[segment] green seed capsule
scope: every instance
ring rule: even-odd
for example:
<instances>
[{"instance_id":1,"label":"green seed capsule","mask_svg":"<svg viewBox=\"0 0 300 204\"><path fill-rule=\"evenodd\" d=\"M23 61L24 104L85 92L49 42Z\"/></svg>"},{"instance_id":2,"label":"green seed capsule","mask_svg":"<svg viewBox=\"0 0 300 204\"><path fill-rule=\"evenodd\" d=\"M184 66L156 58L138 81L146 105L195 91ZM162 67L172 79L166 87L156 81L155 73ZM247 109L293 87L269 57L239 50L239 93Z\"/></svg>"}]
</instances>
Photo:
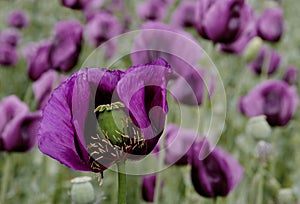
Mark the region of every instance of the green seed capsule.
<instances>
[{"instance_id":1,"label":"green seed capsule","mask_svg":"<svg viewBox=\"0 0 300 204\"><path fill-rule=\"evenodd\" d=\"M263 115L259 116L257 116L250 119L248 122L246 129L246 133L256 139L263 140L267 139L271 134L271 128L266 120L266 117Z\"/></svg>"},{"instance_id":2,"label":"green seed capsule","mask_svg":"<svg viewBox=\"0 0 300 204\"><path fill-rule=\"evenodd\" d=\"M293 191L291 190L293 189L287 188L283 188L285 189L280 189L278 195L278 203L281 204L292 204L296 203L296 202Z\"/></svg>"},{"instance_id":3,"label":"green seed capsule","mask_svg":"<svg viewBox=\"0 0 300 204\"><path fill-rule=\"evenodd\" d=\"M144 137L139 128L135 126L130 117L128 113L126 113L125 105L120 102L116 102L111 104L98 106L95 110L95 112L99 112L98 119L99 128L102 135L102 138L107 140L112 146L116 147L116 146L123 150L132 149L143 145L144 141Z\"/></svg>"},{"instance_id":4,"label":"green seed capsule","mask_svg":"<svg viewBox=\"0 0 300 204\"><path fill-rule=\"evenodd\" d=\"M95 198L94 188L90 182L91 181L91 177L86 177L77 177L71 180L72 186L71 191L71 195L72 203L75 204L91 204L94 202Z\"/></svg>"}]
</instances>

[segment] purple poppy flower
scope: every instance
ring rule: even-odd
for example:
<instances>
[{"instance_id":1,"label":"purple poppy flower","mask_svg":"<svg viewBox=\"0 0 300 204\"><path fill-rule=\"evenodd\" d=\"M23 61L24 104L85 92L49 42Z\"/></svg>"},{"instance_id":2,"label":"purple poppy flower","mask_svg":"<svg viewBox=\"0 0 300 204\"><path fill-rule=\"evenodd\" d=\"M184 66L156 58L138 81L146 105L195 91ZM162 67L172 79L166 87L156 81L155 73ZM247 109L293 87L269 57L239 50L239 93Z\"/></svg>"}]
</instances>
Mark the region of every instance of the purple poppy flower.
<instances>
[{"instance_id":1,"label":"purple poppy flower","mask_svg":"<svg viewBox=\"0 0 300 204\"><path fill-rule=\"evenodd\" d=\"M265 46L261 46L263 47L261 48L256 59L247 65L247 68L251 71L259 75L263 73L263 72L267 72L267 73L269 76L276 72L280 65L281 61L281 57L278 52L275 51L270 49ZM264 71L264 70L266 66L267 70Z\"/></svg>"},{"instance_id":2,"label":"purple poppy flower","mask_svg":"<svg viewBox=\"0 0 300 204\"><path fill-rule=\"evenodd\" d=\"M28 62L28 74L29 78L35 81L36 80L44 73L50 69L52 68L52 66L50 60L50 54L52 45L52 41L44 41L38 44L32 44L27 47L24 54L25 54Z\"/></svg>"},{"instance_id":3,"label":"purple poppy flower","mask_svg":"<svg viewBox=\"0 0 300 204\"><path fill-rule=\"evenodd\" d=\"M171 66L174 72L173 77L177 74L182 76L196 65L201 58L202 49L198 47L195 39L188 33L175 27L159 22L147 22L142 25L142 30L140 34L136 37L134 47L131 55L131 59L134 64L138 64L147 63L160 57L166 60Z\"/></svg>"},{"instance_id":4,"label":"purple poppy flower","mask_svg":"<svg viewBox=\"0 0 300 204\"><path fill-rule=\"evenodd\" d=\"M17 98L17 97L13 95L2 99L0 102L0 111L1 115L0 122L0 151L6 151L11 152L13 151L18 152L22 152L30 150L35 144L37 131L39 126L39 121L41 117L41 113L38 112L34 113L30 113L28 106Z\"/></svg>"},{"instance_id":5,"label":"purple poppy flower","mask_svg":"<svg viewBox=\"0 0 300 204\"><path fill-rule=\"evenodd\" d=\"M172 4L173 2L174 4L174 0L160 0L163 4L167 6Z\"/></svg>"},{"instance_id":6,"label":"purple poppy flower","mask_svg":"<svg viewBox=\"0 0 300 204\"><path fill-rule=\"evenodd\" d=\"M225 196L235 188L243 178L243 169L240 165L229 153L225 152L222 148L218 147L212 150L206 158L202 160L199 159L199 154L201 154L203 148L207 148L209 146L208 141L205 137L201 142L194 143L191 153L191 176L193 185L196 191L202 196L206 197L215 198L218 196Z\"/></svg>"},{"instance_id":7,"label":"purple poppy flower","mask_svg":"<svg viewBox=\"0 0 300 204\"><path fill-rule=\"evenodd\" d=\"M99 172L104 170L115 162L121 159L139 159L152 151L160 137L164 128L165 116L167 112L166 91L167 76L170 72L170 67L163 59L158 60L148 64L135 66L130 68L124 72L119 70L110 71L105 69L94 68L82 70L75 73L54 91L44 110L38 137L40 150L46 154L72 169L78 170ZM118 117L117 121L112 117ZM124 127L121 130L117 127ZM117 126L116 122L121 123Z\"/></svg>"},{"instance_id":8,"label":"purple poppy flower","mask_svg":"<svg viewBox=\"0 0 300 204\"><path fill-rule=\"evenodd\" d=\"M89 0L85 5L85 6L83 11L86 22L90 21L99 11L99 10L103 10L103 8L104 0Z\"/></svg>"},{"instance_id":9,"label":"purple poppy flower","mask_svg":"<svg viewBox=\"0 0 300 204\"><path fill-rule=\"evenodd\" d=\"M206 88L208 89L208 96L211 97L214 91L215 83L215 79L213 75L210 76L210 80L209 84L205 84L205 74L206 70L202 68L190 67L191 68L184 70L186 71L182 76L184 77L178 77L175 81L170 90L171 93L175 100L183 104L190 105L200 105L202 104ZM205 86L207 85L208 87Z\"/></svg>"},{"instance_id":10,"label":"purple poppy flower","mask_svg":"<svg viewBox=\"0 0 300 204\"><path fill-rule=\"evenodd\" d=\"M220 50L225 52L237 54L241 54L247 46L250 41L255 37L257 36L256 21L253 8L249 5L245 3L244 6L243 12L241 16L241 21L243 22L241 26L241 31L237 36L236 40L229 44L227 43L221 43L220 46Z\"/></svg>"},{"instance_id":11,"label":"purple poppy flower","mask_svg":"<svg viewBox=\"0 0 300 204\"><path fill-rule=\"evenodd\" d=\"M284 75L283 80L284 81L290 85L296 85L298 82L298 71L297 67L293 66L289 66L289 68L288 66Z\"/></svg>"},{"instance_id":12,"label":"purple poppy flower","mask_svg":"<svg viewBox=\"0 0 300 204\"><path fill-rule=\"evenodd\" d=\"M56 71L52 70L48 70L50 71L45 72L41 77L32 84L32 87L35 98L37 102L38 109L43 109L46 104L47 103L54 88L61 84L67 78L64 76L59 76Z\"/></svg>"},{"instance_id":13,"label":"purple poppy flower","mask_svg":"<svg viewBox=\"0 0 300 204\"><path fill-rule=\"evenodd\" d=\"M150 174L152 175L143 176L142 179L142 197L144 201L149 202L154 202L155 191L156 183L156 174ZM163 182L161 182L161 186L163 186Z\"/></svg>"},{"instance_id":14,"label":"purple poppy flower","mask_svg":"<svg viewBox=\"0 0 300 204\"><path fill-rule=\"evenodd\" d=\"M18 54L15 48L10 45L5 43L1 43L0 46L0 65L7 66L12 66L16 64L18 60Z\"/></svg>"},{"instance_id":15,"label":"purple poppy flower","mask_svg":"<svg viewBox=\"0 0 300 204\"><path fill-rule=\"evenodd\" d=\"M98 13L94 15L92 19L89 20L86 26L86 35L87 39L90 43L92 45L96 47L100 45L106 41L122 33L122 27L119 21L113 14L106 12L98 12Z\"/></svg>"},{"instance_id":16,"label":"purple poppy flower","mask_svg":"<svg viewBox=\"0 0 300 204\"><path fill-rule=\"evenodd\" d=\"M27 15L24 11L20 10L16 10L12 12L11 12L8 17L7 22L9 26L17 28L22 28L27 27L29 23L29 19Z\"/></svg>"},{"instance_id":17,"label":"purple poppy flower","mask_svg":"<svg viewBox=\"0 0 300 204\"><path fill-rule=\"evenodd\" d=\"M148 0L138 4L137 7L136 11L139 17L140 17L145 20L157 21L161 21L165 17L166 11L166 6L159 0Z\"/></svg>"},{"instance_id":18,"label":"purple poppy flower","mask_svg":"<svg viewBox=\"0 0 300 204\"><path fill-rule=\"evenodd\" d=\"M187 129L181 128L176 125L172 124L171 124L166 127L166 135L165 154L165 158L164 160L166 165L187 165L189 160L189 157L192 145L196 140L198 136L198 133ZM154 150L154 152L159 152L160 148L160 141L159 141Z\"/></svg>"},{"instance_id":19,"label":"purple poppy flower","mask_svg":"<svg viewBox=\"0 0 300 204\"><path fill-rule=\"evenodd\" d=\"M88 1L86 0L61 0L62 5L68 8L75 9L79 9L77 10L83 9L85 5Z\"/></svg>"},{"instance_id":20,"label":"purple poppy flower","mask_svg":"<svg viewBox=\"0 0 300 204\"><path fill-rule=\"evenodd\" d=\"M120 12L126 12L126 2L122 0L114 0L110 1L110 4L109 4L107 9L113 13Z\"/></svg>"},{"instance_id":21,"label":"purple poppy flower","mask_svg":"<svg viewBox=\"0 0 300 204\"><path fill-rule=\"evenodd\" d=\"M290 86L286 83L282 81L278 80L268 80L253 88L248 94L240 99L239 104L239 110L248 117L252 117L260 115L265 115L268 123L272 126L283 126L287 124L291 119L295 113L298 105L299 100L296 87Z\"/></svg>"},{"instance_id":22,"label":"purple poppy flower","mask_svg":"<svg viewBox=\"0 0 300 204\"><path fill-rule=\"evenodd\" d=\"M190 1L186 1L188 2L183 1L177 8L172 15L172 25L174 25L180 27L190 27L194 26L196 17L196 6L197 6L196 2Z\"/></svg>"},{"instance_id":23,"label":"purple poppy flower","mask_svg":"<svg viewBox=\"0 0 300 204\"><path fill-rule=\"evenodd\" d=\"M10 28L5 30L0 33L0 42L1 44L4 43L11 45L12 47L16 47L19 43L21 39L21 36L18 30Z\"/></svg>"},{"instance_id":24,"label":"purple poppy flower","mask_svg":"<svg viewBox=\"0 0 300 204\"><path fill-rule=\"evenodd\" d=\"M198 13L197 13L195 26L200 36L204 38L212 40L214 42L226 43L230 43L236 40L237 36L241 30L243 24L241 16L244 12L245 8L244 0L226 0L222 1L212 0L203 0L199 1L198 8ZM222 18L219 17L222 16Z\"/></svg>"},{"instance_id":25,"label":"purple poppy flower","mask_svg":"<svg viewBox=\"0 0 300 204\"><path fill-rule=\"evenodd\" d=\"M83 28L81 24L77 21L73 20L63 21L59 22L55 25L53 41L51 49L50 58L52 68L65 72L69 71L77 64L82 44L82 36Z\"/></svg>"},{"instance_id":26,"label":"purple poppy flower","mask_svg":"<svg viewBox=\"0 0 300 204\"><path fill-rule=\"evenodd\" d=\"M284 22L283 17L282 10L279 6L275 8L269 8L265 10L258 20L257 25L257 30L258 36L267 41L274 42L276 42L280 40L282 35L284 31Z\"/></svg>"}]
</instances>

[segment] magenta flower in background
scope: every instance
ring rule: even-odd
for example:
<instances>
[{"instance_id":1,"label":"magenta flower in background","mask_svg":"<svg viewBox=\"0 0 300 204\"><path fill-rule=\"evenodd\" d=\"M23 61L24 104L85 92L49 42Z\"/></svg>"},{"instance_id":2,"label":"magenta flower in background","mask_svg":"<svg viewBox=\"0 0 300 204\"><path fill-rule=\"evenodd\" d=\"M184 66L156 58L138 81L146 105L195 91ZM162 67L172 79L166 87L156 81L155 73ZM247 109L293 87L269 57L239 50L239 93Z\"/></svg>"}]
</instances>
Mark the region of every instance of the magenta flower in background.
<instances>
[{"instance_id":1,"label":"magenta flower in background","mask_svg":"<svg viewBox=\"0 0 300 204\"><path fill-rule=\"evenodd\" d=\"M8 44L4 43L0 43L0 65L7 66L14 66L17 62L19 58L17 51L14 47Z\"/></svg>"},{"instance_id":2,"label":"magenta flower in background","mask_svg":"<svg viewBox=\"0 0 300 204\"><path fill-rule=\"evenodd\" d=\"M144 201L149 202L154 202L155 191L156 183L156 174L150 174L152 175L142 176L142 197ZM161 186L163 186L163 182L162 181Z\"/></svg>"},{"instance_id":3,"label":"magenta flower in background","mask_svg":"<svg viewBox=\"0 0 300 204\"><path fill-rule=\"evenodd\" d=\"M96 47L100 45L104 42L122 33L122 27L118 19L111 13L103 11L104 12L99 12L93 15L93 17L87 22L86 29L85 33L88 41L90 44Z\"/></svg>"},{"instance_id":4,"label":"magenta flower in background","mask_svg":"<svg viewBox=\"0 0 300 204\"><path fill-rule=\"evenodd\" d=\"M265 9L263 13L259 18L257 24L257 30L258 36L267 41L274 42L276 42L280 40L282 35L284 31L284 21L283 17L282 10L279 6L275 8L271 8Z\"/></svg>"},{"instance_id":5,"label":"magenta flower in background","mask_svg":"<svg viewBox=\"0 0 300 204\"><path fill-rule=\"evenodd\" d=\"M127 12L126 9L126 2L122 0L114 0L110 1L110 4L109 4L107 9L113 13L120 12Z\"/></svg>"},{"instance_id":6,"label":"magenta flower in background","mask_svg":"<svg viewBox=\"0 0 300 204\"><path fill-rule=\"evenodd\" d=\"M214 1L208 0L202 0L198 2L198 10L195 22L195 26L200 36L206 39L212 40L213 42L226 43L230 43L235 41L244 24L242 16L244 12L245 14L245 9L247 9L245 5L244 0L228 0L220 1L212 0ZM222 16L222 18L219 17Z\"/></svg>"},{"instance_id":7,"label":"magenta flower in background","mask_svg":"<svg viewBox=\"0 0 300 204\"><path fill-rule=\"evenodd\" d=\"M47 71L52 68L52 66L50 60L50 54L52 46L52 42L50 41L44 41L37 44L31 44L26 47L24 51L25 58L27 58L28 64L28 75L31 80L37 80L41 75Z\"/></svg>"},{"instance_id":8,"label":"magenta flower in background","mask_svg":"<svg viewBox=\"0 0 300 204\"><path fill-rule=\"evenodd\" d=\"M165 16L166 16L167 12L167 8L164 3L160 0L147 0L138 4L136 10L137 15L141 18L145 20L158 21L162 21Z\"/></svg>"},{"instance_id":9,"label":"magenta flower in background","mask_svg":"<svg viewBox=\"0 0 300 204\"><path fill-rule=\"evenodd\" d=\"M1 115L0 122L0 151L17 152L24 152L29 150L35 145L37 132L39 126L39 122L41 117L41 113L39 112L34 113L30 113L28 106L24 103L17 97L13 95L3 98L0 102L0 111Z\"/></svg>"},{"instance_id":10,"label":"magenta flower in background","mask_svg":"<svg viewBox=\"0 0 300 204\"><path fill-rule=\"evenodd\" d=\"M164 5L168 6L172 4L173 2L174 4L174 0L160 0Z\"/></svg>"},{"instance_id":11,"label":"magenta flower in background","mask_svg":"<svg viewBox=\"0 0 300 204\"><path fill-rule=\"evenodd\" d=\"M205 138L200 142L195 143L191 151L191 161L190 159L191 167L191 173L192 183L196 191L202 196L211 198L215 198L218 196L225 196L235 188L239 184L243 177L243 169L238 162L228 153L219 147L215 147L205 159L201 160L199 158L203 148L210 148L209 145L208 140Z\"/></svg>"},{"instance_id":12,"label":"magenta flower in background","mask_svg":"<svg viewBox=\"0 0 300 204\"><path fill-rule=\"evenodd\" d=\"M188 164L191 148L193 144L197 139L198 135L199 136L197 132L182 128L174 124L169 124L166 128L166 135L165 154L165 158L164 160L166 165L186 165ZM160 150L160 141L159 141L154 150L154 152L159 152Z\"/></svg>"},{"instance_id":13,"label":"magenta flower in background","mask_svg":"<svg viewBox=\"0 0 300 204\"><path fill-rule=\"evenodd\" d=\"M62 5L68 8L75 9L79 9L79 10L84 8L85 4L89 1L85 0L61 0Z\"/></svg>"},{"instance_id":14,"label":"magenta flower in background","mask_svg":"<svg viewBox=\"0 0 300 204\"><path fill-rule=\"evenodd\" d=\"M136 37L131 57L133 64L138 64L147 63L152 61L160 57L166 60L171 66L173 70L173 77L177 77L177 75L184 76L190 69L194 69L191 67L198 63L201 58L202 50L197 46L196 41L193 36L186 32L175 27L159 22L147 22L142 25L142 30L140 34ZM191 43L195 41L195 44Z\"/></svg>"},{"instance_id":15,"label":"magenta flower in background","mask_svg":"<svg viewBox=\"0 0 300 204\"><path fill-rule=\"evenodd\" d=\"M82 43L82 38L83 28L81 24L77 21L73 20L65 21L58 22L55 26L54 31L54 35L52 41L52 45L51 49L50 58L52 68L65 72L69 71L77 64L79 57L81 49Z\"/></svg>"},{"instance_id":16,"label":"magenta flower in background","mask_svg":"<svg viewBox=\"0 0 300 204\"><path fill-rule=\"evenodd\" d=\"M0 33L0 44L5 43L11 45L12 47L16 47L19 43L21 39L21 35L19 31L15 29L11 28L7 28L9 29L6 29Z\"/></svg>"},{"instance_id":17,"label":"magenta flower in background","mask_svg":"<svg viewBox=\"0 0 300 204\"><path fill-rule=\"evenodd\" d=\"M61 84L65 79L66 81L66 77L58 74L56 71L52 70L48 70L47 72L43 73L43 75L37 80L32 84L33 94L34 92L35 99L37 102L37 108L39 109L43 109L47 103L54 88Z\"/></svg>"},{"instance_id":18,"label":"magenta flower in background","mask_svg":"<svg viewBox=\"0 0 300 204\"><path fill-rule=\"evenodd\" d=\"M175 81L171 87L170 91L175 100L179 102L180 103L187 105L195 105L193 106L201 105L205 96L206 90L208 90L208 97L210 98L212 95L214 91L215 85L215 79L213 75L212 74L209 78L209 84L205 84L206 71L208 71L203 68L191 67L190 68L185 70L185 73L182 74L182 77L178 77Z\"/></svg>"},{"instance_id":19,"label":"magenta flower in background","mask_svg":"<svg viewBox=\"0 0 300 204\"><path fill-rule=\"evenodd\" d=\"M7 20L7 24L12 27L19 28L23 28L27 27L29 23L29 19L26 13L22 10L14 10L16 11L11 12L8 17Z\"/></svg>"},{"instance_id":20,"label":"magenta flower in background","mask_svg":"<svg viewBox=\"0 0 300 204\"><path fill-rule=\"evenodd\" d=\"M240 99L239 104L239 109L245 116L252 117L260 115L265 115L268 123L272 126L283 126L287 124L291 119L295 113L298 106L299 98L297 92L296 86L290 86L283 81L277 80L268 80L253 88L248 94Z\"/></svg>"},{"instance_id":21,"label":"magenta flower in background","mask_svg":"<svg viewBox=\"0 0 300 204\"><path fill-rule=\"evenodd\" d=\"M247 68L251 71L259 75L265 72L269 75L271 75L277 71L281 63L281 57L279 53L274 50L271 49L266 47L267 46L262 46L262 48L260 50L256 59L247 65ZM268 70L263 70L263 69L267 69Z\"/></svg>"},{"instance_id":22,"label":"magenta flower in background","mask_svg":"<svg viewBox=\"0 0 300 204\"><path fill-rule=\"evenodd\" d=\"M53 40L47 40L37 44L30 44L23 49L24 54L27 59L28 63L28 72L29 78L33 80L37 80L42 74L50 69L54 69L66 72L70 71L78 62L79 56L81 50L82 42L82 34L83 30L81 25L79 22L71 20L72 21L64 21L58 22L55 26Z\"/></svg>"},{"instance_id":23,"label":"magenta flower in background","mask_svg":"<svg viewBox=\"0 0 300 204\"><path fill-rule=\"evenodd\" d=\"M196 2L192 1L182 1L182 2L176 9L172 15L172 21L171 19L172 25L174 25L180 27L190 27L194 26L195 22L196 14L196 6L197 6Z\"/></svg>"},{"instance_id":24,"label":"magenta flower in background","mask_svg":"<svg viewBox=\"0 0 300 204\"><path fill-rule=\"evenodd\" d=\"M170 72L170 66L163 60L160 59L148 64L135 66L130 68L124 72L117 70L112 71L96 68L81 70L75 73L55 90L52 95L44 110L38 137L40 150L46 154L72 169L78 170L99 172L104 170L115 162L121 159L139 159L152 151L159 139L164 129L165 116L167 112L166 90L167 76ZM109 113L105 112L94 112L99 105L106 107L111 107L122 119L113 122L122 122L123 133L112 128ZM114 133L113 138L109 135L108 131ZM124 116L127 120L123 121Z\"/></svg>"},{"instance_id":25,"label":"magenta flower in background","mask_svg":"<svg viewBox=\"0 0 300 204\"><path fill-rule=\"evenodd\" d=\"M241 16L241 21L243 22L241 26L241 31L237 36L236 40L235 40L231 43L221 43L219 46L221 51L231 53L237 54L241 54L245 49L250 41L255 37L257 36L256 21L257 21L255 17L253 8L245 2L243 12Z\"/></svg>"},{"instance_id":26,"label":"magenta flower in background","mask_svg":"<svg viewBox=\"0 0 300 204\"><path fill-rule=\"evenodd\" d=\"M284 81L290 85L296 85L298 82L298 70L296 66L291 66L287 67L287 68L284 75L283 80Z\"/></svg>"},{"instance_id":27,"label":"magenta flower in background","mask_svg":"<svg viewBox=\"0 0 300 204\"><path fill-rule=\"evenodd\" d=\"M103 9L104 0L89 0L85 5L84 9L83 11L86 22L87 22L93 18L95 14L96 14L101 10Z\"/></svg>"}]
</instances>

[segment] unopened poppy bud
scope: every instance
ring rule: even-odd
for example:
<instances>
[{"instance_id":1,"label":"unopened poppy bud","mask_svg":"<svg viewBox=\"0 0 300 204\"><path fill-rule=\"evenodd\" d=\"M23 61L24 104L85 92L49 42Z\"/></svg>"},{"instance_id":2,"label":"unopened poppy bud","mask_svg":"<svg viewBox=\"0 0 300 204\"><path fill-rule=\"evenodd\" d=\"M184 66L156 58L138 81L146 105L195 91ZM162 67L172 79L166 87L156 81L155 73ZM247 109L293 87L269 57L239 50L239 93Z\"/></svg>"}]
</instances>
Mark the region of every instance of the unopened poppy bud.
<instances>
[{"instance_id":1,"label":"unopened poppy bud","mask_svg":"<svg viewBox=\"0 0 300 204\"><path fill-rule=\"evenodd\" d=\"M71 194L72 204L89 204L94 202L95 198L94 188L90 182L91 181L91 177L85 176L83 177L77 177L71 180L72 186L71 190Z\"/></svg>"},{"instance_id":2,"label":"unopened poppy bud","mask_svg":"<svg viewBox=\"0 0 300 204\"><path fill-rule=\"evenodd\" d=\"M263 140L269 137L271 133L271 129L267 121L266 120L266 116L262 115L259 116L253 117L248 121L248 123L246 129L247 134L257 139L261 139Z\"/></svg>"},{"instance_id":3,"label":"unopened poppy bud","mask_svg":"<svg viewBox=\"0 0 300 204\"><path fill-rule=\"evenodd\" d=\"M295 197L293 192L291 188L283 188L285 189L280 189L279 193L278 194L278 203L281 204L289 204L296 203Z\"/></svg>"},{"instance_id":4,"label":"unopened poppy bud","mask_svg":"<svg viewBox=\"0 0 300 204\"><path fill-rule=\"evenodd\" d=\"M261 38L259 37L254 37L248 44L243 54L243 58L244 58L246 62L250 62L256 59L257 56L262 46L263 42Z\"/></svg>"},{"instance_id":5,"label":"unopened poppy bud","mask_svg":"<svg viewBox=\"0 0 300 204\"><path fill-rule=\"evenodd\" d=\"M263 141L259 141L256 147L256 151L257 155L260 160L260 161L265 162L269 160L272 155L273 149L272 145L270 143Z\"/></svg>"},{"instance_id":6,"label":"unopened poppy bud","mask_svg":"<svg viewBox=\"0 0 300 204\"><path fill-rule=\"evenodd\" d=\"M298 71L297 67L294 66L291 66L287 67L287 68L284 75L283 80L284 81L290 85L296 85L298 82Z\"/></svg>"}]
</instances>

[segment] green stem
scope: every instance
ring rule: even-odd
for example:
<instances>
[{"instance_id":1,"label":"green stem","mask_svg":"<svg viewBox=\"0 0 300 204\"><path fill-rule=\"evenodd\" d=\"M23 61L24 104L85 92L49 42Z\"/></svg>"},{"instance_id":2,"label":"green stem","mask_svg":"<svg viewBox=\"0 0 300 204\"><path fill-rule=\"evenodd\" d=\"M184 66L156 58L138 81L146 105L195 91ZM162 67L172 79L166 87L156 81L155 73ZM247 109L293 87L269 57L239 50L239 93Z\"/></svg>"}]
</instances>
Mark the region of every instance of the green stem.
<instances>
[{"instance_id":1,"label":"green stem","mask_svg":"<svg viewBox=\"0 0 300 204\"><path fill-rule=\"evenodd\" d=\"M259 174L260 172L261 176L260 174L260 178L258 182L258 186L257 190L258 189L256 201L256 204L263 204L263 192L264 178L263 173L262 175L260 170Z\"/></svg>"},{"instance_id":2,"label":"green stem","mask_svg":"<svg viewBox=\"0 0 300 204\"><path fill-rule=\"evenodd\" d=\"M125 160L120 160L122 161L117 162L118 174L118 203L121 204L126 204L126 181L125 164Z\"/></svg>"},{"instance_id":3,"label":"green stem","mask_svg":"<svg viewBox=\"0 0 300 204\"><path fill-rule=\"evenodd\" d=\"M159 204L161 202L159 202L161 190L161 185L160 185L162 180L161 175L158 171L156 178L156 181L154 198L154 202L155 204ZM165 135L164 133L161 137L160 149L159 153L158 170L159 172L163 167L164 163L164 159L165 155L164 154L164 150L163 152L165 145Z\"/></svg>"},{"instance_id":4,"label":"green stem","mask_svg":"<svg viewBox=\"0 0 300 204\"><path fill-rule=\"evenodd\" d=\"M157 173L156 180L155 191L154 198L154 202L155 204L159 204L159 200L160 196L161 185L158 184L160 184L162 179L161 178L161 174Z\"/></svg>"},{"instance_id":5,"label":"green stem","mask_svg":"<svg viewBox=\"0 0 300 204\"><path fill-rule=\"evenodd\" d=\"M10 155L7 155L4 167L2 173L1 191L1 196L0 203L3 204L4 204L6 199L7 189L10 178L11 160Z\"/></svg>"},{"instance_id":6,"label":"green stem","mask_svg":"<svg viewBox=\"0 0 300 204\"><path fill-rule=\"evenodd\" d=\"M31 84L28 86L23 99L24 103L26 103L29 107L31 111L33 111L37 109L38 103L35 99L33 94L34 94L32 89L32 85Z\"/></svg>"}]
</instances>

